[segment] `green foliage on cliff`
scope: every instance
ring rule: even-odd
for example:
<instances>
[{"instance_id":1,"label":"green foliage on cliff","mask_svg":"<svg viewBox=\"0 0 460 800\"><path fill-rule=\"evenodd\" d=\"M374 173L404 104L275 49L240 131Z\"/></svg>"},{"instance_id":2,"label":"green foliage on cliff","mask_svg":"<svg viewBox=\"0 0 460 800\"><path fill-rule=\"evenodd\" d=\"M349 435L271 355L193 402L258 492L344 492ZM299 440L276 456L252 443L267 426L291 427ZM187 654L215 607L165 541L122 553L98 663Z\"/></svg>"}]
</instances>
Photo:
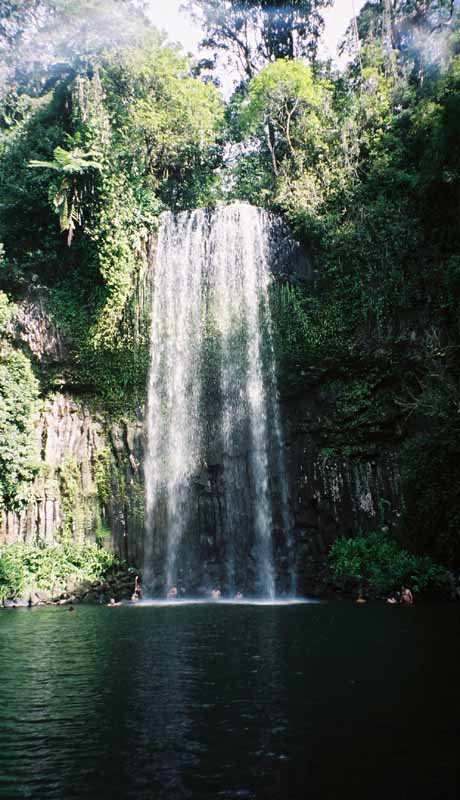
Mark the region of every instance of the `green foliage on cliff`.
<instances>
[{"instance_id":1,"label":"green foliage on cliff","mask_svg":"<svg viewBox=\"0 0 460 800\"><path fill-rule=\"evenodd\" d=\"M20 511L28 500L31 482L38 471L38 456L35 445L32 415L35 408L38 395L38 383L32 371L30 362L24 354L18 351L10 350L3 348L0 357L0 507Z\"/></svg>"},{"instance_id":2,"label":"green foliage on cliff","mask_svg":"<svg viewBox=\"0 0 460 800\"><path fill-rule=\"evenodd\" d=\"M118 558L111 552L93 544L76 545L69 543L51 546L17 543L0 548L0 597L18 597L28 586L54 594L64 590L70 582L75 586L88 582L100 580L109 568L120 563Z\"/></svg>"},{"instance_id":3,"label":"green foliage on cliff","mask_svg":"<svg viewBox=\"0 0 460 800\"><path fill-rule=\"evenodd\" d=\"M64 386L114 415L130 413L143 401L147 379L149 308L137 307L148 272L152 237L161 212L239 198L283 213L310 250L317 269L314 287L273 287L272 304L280 389L285 400L313 390L321 402L322 418L314 431L320 448L335 454L367 459L386 447L402 447L406 538L417 552L429 551L445 562L458 563L459 511L456 493L460 430L458 424L460 373L460 61L458 8L450 2L367 2L346 37L351 63L341 74L315 58L325 0L290 3L218 3L213 0L189 0L195 14L203 17L208 44L217 52L240 61L242 81L225 108L213 83L196 77L200 70L164 41L130 0L60 2L36 0L25 7L10 2L11 24L0 31L0 51L6 55L0 94L0 242L0 285L19 300L32 280L50 286L48 310L69 342L70 358L58 371L37 369L43 392ZM24 444L22 467L8 460L8 436L16 430L27 440L36 388L24 355L5 342L2 352L4 392L15 395L6 375L15 370L24 384L21 420L8 411L3 493L10 508L25 501L15 483L25 489L33 472L33 456ZM26 55L32 29L36 35L37 72ZM252 36L244 40L245 24L251 24Z\"/></svg>"},{"instance_id":4,"label":"green foliage on cliff","mask_svg":"<svg viewBox=\"0 0 460 800\"><path fill-rule=\"evenodd\" d=\"M38 471L38 455L34 437L33 414L36 409L39 389L37 380L33 373L31 363L25 354L12 348L5 335L5 328L14 311L5 294L0 291L0 509L20 511L24 508L28 500L32 481Z\"/></svg>"},{"instance_id":5,"label":"green foliage on cliff","mask_svg":"<svg viewBox=\"0 0 460 800\"><path fill-rule=\"evenodd\" d=\"M387 594L398 589L403 585L408 586L418 595L429 590L439 590L446 589L448 585L448 574L446 569L438 565L428 556L417 556L404 549L390 536L383 532L377 532L362 536L352 538L338 538L330 549L328 559L332 575L337 582L350 591L370 591L379 594Z\"/></svg>"},{"instance_id":6,"label":"green foliage on cliff","mask_svg":"<svg viewBox=\"0 0 460 800\"><path fill-rule=\"evenodd\" d=\"M273 292L275 344L280 368L280 388L285 398L297 397L308 388L322 408L312 430L322 448L339 456L374 459L384 447L402 448L404 495L407 499L403 522L406 540L417 552L429 552L446 563L459 563L458 485L460 353L458 281L460 190L460 80L459 13L451 4L428 3L415 5L403 3L366 3L357 21L361 44L358 52L355 28L349 28L350 65L340 77L323 64L312 69L292 61L275 62L260 70L234 98L229 107L227 124L240 153L230 166L230 197L240 196L284 212L313 255L319 272L314 287L284 287Z\"/></svg>"},{"instance_id":7,"label":"green foliage on cliff","mask_svg":"<svg viewBox=\"0 0 460 800\"><path fill-rule=\"evenodd\" d=\"M290 391L304 384L307 375L319 377L327 372L328 366L335 364L338 353L343 354L340 337L344 334L346 327L346 310L337 304L322 302L314 293L307 293L301 288L287 284L273 285L271 292L271 309L274 323L275 345L279 364L281 365L283 385Z\"/></svg>"},{"instance_id":8,"label":"green foliage on cliff","mask_svg":"<svg viewBox=\"0 0 460 800\"><path fill-rule=\"evenodd\" d=\"M149 315L146 308L137 316L137 331L133 331L132 306L148 267L150 240L161 210L187 208L208 201L213 194L220 154L219 139L224 107L213 84L206 85L191 75L189 61L166 43L149 25L140 38L136 36L122 46L70 60L72 69L53 82L50 92L37 94L29 85L30 103L18 119L11 113L0 128L0 180L3 188L0 216L0 238L5 247L0 284L20 295L34 275L52 288L49 309L59 327L65 329L72 353L72 362L64 377L69 386L82 388L89 397L112 414L130 413L145 396Z\"/></svg>"},{"instance_id":9,"label":"green foliage on cliff","mask_svg":"<svg viewBox=\"0 0 460 800\"><path fill-rule=\"evenodd\" d=\"M439 423L424 433L420 433L407 441L402 452L403 473L405 493L407 540L418 553L428 552L449 564L456 565L460 562L460 496L458 488L460 484L460 433L458 419L454 415L445 424Z\"/></svg>"}]
</instances>

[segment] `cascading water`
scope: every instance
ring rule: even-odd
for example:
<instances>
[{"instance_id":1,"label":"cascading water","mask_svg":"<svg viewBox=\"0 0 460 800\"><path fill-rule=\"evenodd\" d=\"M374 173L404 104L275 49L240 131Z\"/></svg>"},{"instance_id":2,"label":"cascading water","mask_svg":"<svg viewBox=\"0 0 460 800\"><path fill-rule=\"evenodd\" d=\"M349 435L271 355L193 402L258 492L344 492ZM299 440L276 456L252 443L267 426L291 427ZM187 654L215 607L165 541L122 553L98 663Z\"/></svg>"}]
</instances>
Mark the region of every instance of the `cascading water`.
<instances>
[{"instance_id":1,"label":"cascading water","mask_svg":"<svg viewBox=\"0 0 460 800\"><path fill-rule=\"evenodd\" d=\"M144 583L149 590L179 584L187 591L204 590L217 581L226 592L243 591L274 599L276 592L273 533L274 527L273 495L278 497L277 515L281 520L286 561L292 560L288 498L284 469L268 294L270 280L268 242L269 216L264 212L243 203L208 210L163 215L159 235L154 278L151 341L151 363L148 399L148 445L145 465L147 510ZM293 591L293 569L290 563L288 588Z\"/></svg>"}]
</instances>

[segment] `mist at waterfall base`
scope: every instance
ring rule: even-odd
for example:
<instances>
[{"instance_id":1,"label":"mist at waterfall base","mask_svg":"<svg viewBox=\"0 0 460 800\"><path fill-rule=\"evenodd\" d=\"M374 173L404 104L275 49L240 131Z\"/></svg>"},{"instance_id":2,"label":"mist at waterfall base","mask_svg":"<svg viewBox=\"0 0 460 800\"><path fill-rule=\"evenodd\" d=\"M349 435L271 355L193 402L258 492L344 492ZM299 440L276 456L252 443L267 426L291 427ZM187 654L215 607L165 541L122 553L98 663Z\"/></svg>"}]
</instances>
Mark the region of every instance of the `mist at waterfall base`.
<instances>
[{"instance_id":1,"label":"mist at waterfall base","mask_svg":"<svg viewBox=\"0 0 460 800\"><path fill-rule=\"evenodd\" d=\"M154 266L151 343L151 363L148 398L148 445L145 463L146 497L146 528L143 571L144 590L150 595L165 593L169 587L178 586L178 595L204 595L214 587L231 596L239 593L273 601L279 595L295 595L296 579L277 389L269 300L272 220L266 212L241 203L214 209L163 215Z\"/></svg>"},{"instance_id":2,"label":"mist at waterfall base","mask_svg":"<svg viewBox=\"0 0 460 800\"><path fill-rule=\"evenodd\" d=\"M396 606L370 603L364 606L343 602L279 606L200 604L161 608L125 606L113 610L95 606L79 606L73 614L63 607L0 612L0 798L46 800L332 800L351 797L378 800L455 800L458 796L458 726L460 695L458 676L460 618L455 604Z\"/></svg>"}]
</instances>

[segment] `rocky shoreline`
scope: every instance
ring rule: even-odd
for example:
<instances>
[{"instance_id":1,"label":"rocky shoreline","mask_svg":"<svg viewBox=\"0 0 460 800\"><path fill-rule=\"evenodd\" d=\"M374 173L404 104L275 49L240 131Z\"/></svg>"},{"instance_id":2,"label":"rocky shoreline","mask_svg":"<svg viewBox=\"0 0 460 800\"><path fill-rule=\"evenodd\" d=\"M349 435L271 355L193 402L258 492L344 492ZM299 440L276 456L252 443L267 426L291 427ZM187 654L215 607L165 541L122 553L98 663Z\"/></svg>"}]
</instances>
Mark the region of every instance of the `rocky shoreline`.
<instances>
[{"instance_id":1,"label":"rocky shoreline","mask_svg":"<svg viewBox=\"0 0 460 800\"><path fill-rule=\"evenodd\" d=\"M51 591L44 590L35 586L30 586L17 597L5 597L1 599L0 608L18 608L51 605L57 606L84 603L103 604L113 598L117 601L131 598L134 589L135 579L139 574L139 570L134 567L121 568L117 566L107 572L101 580L84 582L77 585L69 583L64 587L57 587Z\"/></svg>"}]
</instances>

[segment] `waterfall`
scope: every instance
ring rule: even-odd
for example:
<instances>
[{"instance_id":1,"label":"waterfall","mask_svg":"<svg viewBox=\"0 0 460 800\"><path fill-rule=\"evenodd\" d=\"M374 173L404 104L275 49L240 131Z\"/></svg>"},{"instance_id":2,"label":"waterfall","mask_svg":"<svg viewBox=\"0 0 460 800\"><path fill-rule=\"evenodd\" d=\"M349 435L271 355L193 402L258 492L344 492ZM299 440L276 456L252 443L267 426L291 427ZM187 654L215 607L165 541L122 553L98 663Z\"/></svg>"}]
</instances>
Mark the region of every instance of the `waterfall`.
<instances>
[{"instance_id":1,"label":"waterfall","mask_svg":"<svg viewBox=\"0 0 460 800\"><path fill-rule=\"evenodd\" d=\"M147 417L148 442L145 466L146 492L146 539L143 582L151 589L180 584L185 591L206 590L216 583L230 593L240 590L273 599L277 591L275 557L273 496L278 498L276 513L283 535L284 560L289 563L289 590L293 589L292 548L269 303L269 216L263 211L241 203L162 216L154 269L150 369Z\"/></svg>"}]
</instances>

